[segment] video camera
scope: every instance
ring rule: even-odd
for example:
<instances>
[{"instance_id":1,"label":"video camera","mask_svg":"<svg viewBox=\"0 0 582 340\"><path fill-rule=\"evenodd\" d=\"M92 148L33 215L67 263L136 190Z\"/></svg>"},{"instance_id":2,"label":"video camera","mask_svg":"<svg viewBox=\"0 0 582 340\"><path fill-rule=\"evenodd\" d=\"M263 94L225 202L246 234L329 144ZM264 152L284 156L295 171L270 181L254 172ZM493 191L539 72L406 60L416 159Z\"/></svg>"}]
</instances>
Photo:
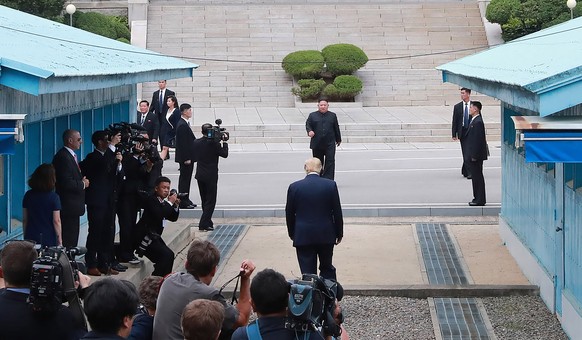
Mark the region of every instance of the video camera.
<instances>
[{"instance_id":1,"label":"video camera","mask_svg":"<svg viewBox=\"0 0 582 340\"><path fill-rule=\"evenodd\" d=\"M141 156L149 160L154 163L162 160L157 152L157 148L155 143L151 143L149 138L142 135L147 130L141 125L133 123L120 122L111 124L109 126L106 130L110 136L116 135L117 133L121 133L121 140L119 144L115 145L116 151L123 154L128 153ZM138 147L139 144L143 147Z\"/></svg>"},{"instance_id":2,"label":"video camera","mask_svg":"<svg viewBox=\"0 0 582 340\"><path fill-rule=\"evenodd\" d=\"M75 261L75 257L86 253L86 248L82 247L65 248L56 247L47 247L38 249L39 256L33 263L31 277L30 293L28 298L28 302L32 307L33 311L43 314L53 314L57 312L64 302L68 302L70 310L72 309L74 317L79 324L86 326L83 312L74 282L79 281L79 272L85 273L84 263Z\"/></svg>"},{"instance_id":3,"label":"video camera","mask_svg":"<svg viewBox=\"0 0 582 340\"><path fill-rule=\"evenodd\" d=\"M325 279L314 274L303 274L302 278L290 281L290 291L288 305L288 314L285 324L285 328L297 331L317 331L321 330L325 336L330 336L339 337L341 334L341 325L335 321L333 314L336 304L336 298L339 302L343 296L343 288L337 282Z\"/></svg>"},{"instance_id":4,"label":"video camera","mask_svg":"<svg viewBox=\"0 0 582 340\"><path fill-rule=\"evenodd\" d=\"M219 126L223 123L221 119L216 119L215 122L216 126L214 126L211 128L207 130L207 134L206 137L210 139L213 139L219 142L224 141L225 142L229 140L229 134L226 130L226 129Z\"/></svg>"}]
</instances>

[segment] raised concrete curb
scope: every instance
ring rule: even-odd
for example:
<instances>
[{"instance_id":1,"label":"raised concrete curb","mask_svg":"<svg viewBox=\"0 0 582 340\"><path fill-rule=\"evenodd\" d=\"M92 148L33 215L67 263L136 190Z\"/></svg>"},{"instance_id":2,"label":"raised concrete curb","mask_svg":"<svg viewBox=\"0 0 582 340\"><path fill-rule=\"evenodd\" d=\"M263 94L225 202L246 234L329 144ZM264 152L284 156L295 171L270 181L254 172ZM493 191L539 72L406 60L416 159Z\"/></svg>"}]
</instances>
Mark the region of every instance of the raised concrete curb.
<instances>
[{"instance_id":1,"label":"raised concrete curb","mask_svg":"<svg viewBox=\"0 0 582 340\"><path fill-rule=\"evenodd\" d=\"M441 285L404 285L400 286L344 286L344 295L372 296L402 297L417 298L440 297L454 297L458 298L479 297L523 296L534 296L539 295L539 287L532 285L469 285L463 286Z\"/></svg>"}]
</instances>

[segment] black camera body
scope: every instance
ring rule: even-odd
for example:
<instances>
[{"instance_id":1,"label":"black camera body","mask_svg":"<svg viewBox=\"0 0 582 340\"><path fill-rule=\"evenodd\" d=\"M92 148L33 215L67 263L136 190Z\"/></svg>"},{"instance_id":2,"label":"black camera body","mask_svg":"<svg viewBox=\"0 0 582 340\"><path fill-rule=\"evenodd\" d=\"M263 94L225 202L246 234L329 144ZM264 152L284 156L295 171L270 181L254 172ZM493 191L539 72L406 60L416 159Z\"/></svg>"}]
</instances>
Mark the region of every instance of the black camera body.
<instances>
[{"instance_id":1,"label":"black camera body","mask_svg":"<svg viewBox=\"0 0 582 340\"><path fill-rule=\"evenodd\" d=\"M188 197L189 194L187 193L180 193L175 189L171 189L169 195L177 194L177 196L179 199L183 199L187 197Z\"/></svg>"},{"instance_id":2,"label":"black camera body","mask_svg":"<svg viewBox=\"0 0 582 340\"><path fill-rule=\"evenodd\" d=\"M314 274L303 274L301 279L290 281L290 289L288 305L288 314L285 324L285 328L297 331L317 331L321 330L325 336L331 336L338 337L341 333L341 327L333 317L333 313L336 306L336 298L339 300L343 294L343 290L337 282L325 279Z\"/></svg>"},{"instance_id":3,"label":"black camera body","mask_svg":"<svg viewBox=\"0 0 582 340\"><path fill-rule=\"evenodd\" d=\"M54 313L61 307L62 303L78 297L76 290L74 286L74 282L79 280L79 271L83 272L85 268L83 263L75 261L75 256L84 254L86 249L77 247L66 249L62 247L47 247L39 249L39 257L33 263L31 277L30 294L28 300L35 312L46 313L50 314Z\"/></svg>"},{"instance_id":4,"label":"black camera body","mask_svg":"<svg viewBox=\"0 0 582 340\"><path fill-rule=\"evenodd\" d=\"M215 122L216 126L211 127L213 128L207 130L207 134L206 137L214 140L220 142L220 141L224 141L225 142L229 140L229 134L226 130L226 129L219 126L223 123L221 119L216 119Z\"/></svg>"},{"instance_id":5,"label":"black camera body","mask_svg":"<svg viewBox=\"0 0 582 340\"><path fill-rule=\"evenodd\" d=\"M162 161L157 151L157 145L151 142L150 139L142 135L143 131L148 131L142 126L138 124L122 122L110 124L106 130L110 136L120 133L121 135L121 140L119 144L115 145L116 149L116 153L118 152L122 154L130 153L130 154L139 156L149 160L154 163ZM141 149L136 146L141 145Z\"/></svg>"}]
</instances>

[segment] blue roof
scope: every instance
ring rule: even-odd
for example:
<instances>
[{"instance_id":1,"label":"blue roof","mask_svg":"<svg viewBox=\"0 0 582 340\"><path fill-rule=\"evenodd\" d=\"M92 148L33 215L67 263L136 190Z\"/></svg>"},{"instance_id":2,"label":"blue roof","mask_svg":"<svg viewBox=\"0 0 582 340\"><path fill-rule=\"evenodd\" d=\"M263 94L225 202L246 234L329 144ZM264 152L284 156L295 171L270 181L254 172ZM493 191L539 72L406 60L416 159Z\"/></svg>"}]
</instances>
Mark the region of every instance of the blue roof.
<instances>
[{"instance_id":1,"label":"blue roof","mask_svg":"<svg viewBox=\"0 0 582 340\"><path fill-rule=\"evenodd\" d=\"M99 77L133 75L132 77L118 77L118 85L165 79L191 77L193 71L198 65L176 58L167 56L151 51L107 38L6 7L0 5L0 39L2 46L0 53L0 84L13 87L17 86L16 78L30 78L49 79L53 77L97 77L92 87L109 87L115 84L111 80L103 82ZM40 82L39 88L35 90L34 85L24 86L20 90L35 94L64 91L66 86L48 86ZM70 87L73 82L68 82ZM84 78L84 82L90 81Z\"/></svg>"},{"instance_id":2,"label":"blue roof","mask_svg":"<svg viewBox=\"0 0 582 340\"><path fill-rule=\"evenodd\" d=\"M459 59L437 67L443 74L443 80L469 87L480 92L500 99L513 105L538 112L542 115L547 115L578 104L582 101L582 97L579 92L582 86L582 18L577 18L479 53Z\"/></svg>"}]
</instances>

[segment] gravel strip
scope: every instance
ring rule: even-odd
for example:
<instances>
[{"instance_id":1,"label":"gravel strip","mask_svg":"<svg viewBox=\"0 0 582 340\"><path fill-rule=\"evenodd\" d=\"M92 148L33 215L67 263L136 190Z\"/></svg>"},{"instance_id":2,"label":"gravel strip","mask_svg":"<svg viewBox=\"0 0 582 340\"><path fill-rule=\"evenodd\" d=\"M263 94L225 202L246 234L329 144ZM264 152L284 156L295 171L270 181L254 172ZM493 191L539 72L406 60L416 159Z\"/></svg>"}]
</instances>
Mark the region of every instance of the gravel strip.
<instances>
[{"instance_id":1,"label":"gravel strip","mask_svg":"<svg viewBox=\"0 0 582 340\"><path fill-rule=\"evenodd\" d=\"M542 339L546 340L561 339L567 340L568 338L563 331L559 322L555 316L551 313L543 302L540 297L534 296L516 296L514 297L498 297L482 298L482 301L492 325L495 331L495 335L500 339L533 339Z\"/></svg>"},{"instance_id":2,"label":"gravel strip","mask_svg":"<svg viewBox=\"0 0 582 340\"><path fill-rule=\"evenodd\" d=\"M435 339L428 303L427 299L416 299L392 297L346 296L345 295L340 304L344 312L345 320L344 325L349 335L351 340L370 339Z\"/></svg>"}]
</instances>

